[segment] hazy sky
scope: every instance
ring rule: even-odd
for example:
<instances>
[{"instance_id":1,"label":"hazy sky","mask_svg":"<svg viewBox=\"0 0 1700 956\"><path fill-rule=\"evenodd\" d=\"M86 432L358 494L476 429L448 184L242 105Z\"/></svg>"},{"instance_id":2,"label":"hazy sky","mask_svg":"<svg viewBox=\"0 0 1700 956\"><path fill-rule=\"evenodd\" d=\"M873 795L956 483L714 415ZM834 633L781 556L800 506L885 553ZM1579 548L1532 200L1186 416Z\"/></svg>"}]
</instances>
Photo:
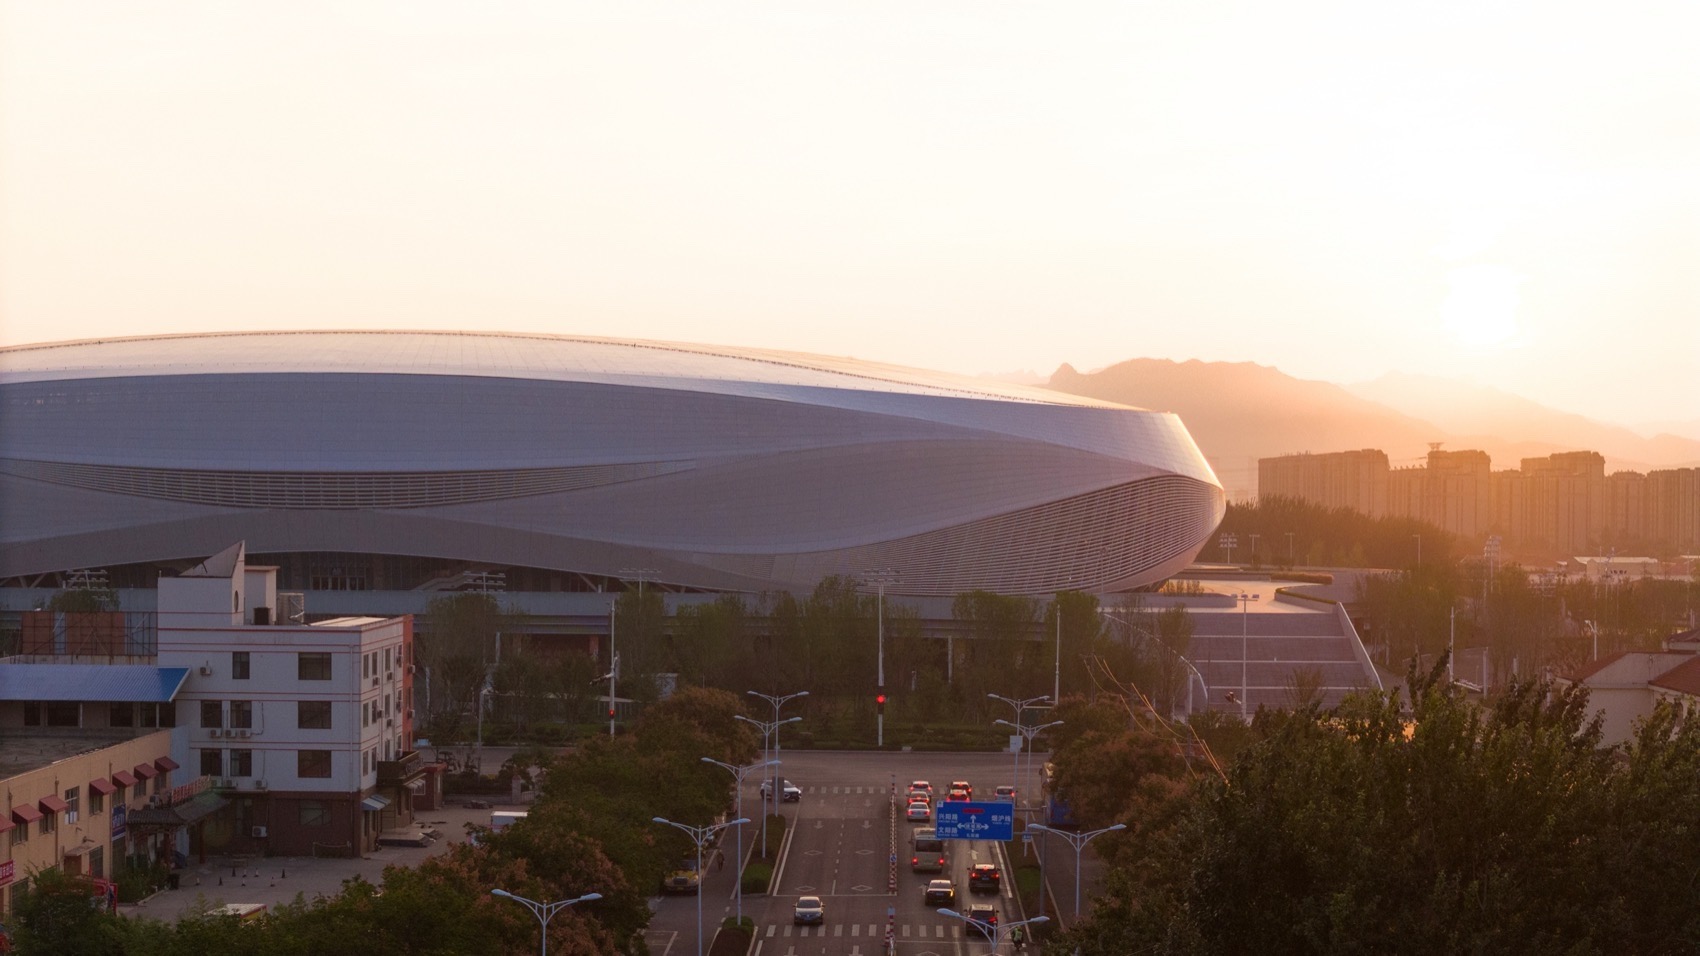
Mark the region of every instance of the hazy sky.
<instances>
[{"instance_id":1,"label":"hazy sky","mask_svg":"<svg viewBox=\"0 0 1700 956\"><path fill-rule=\"evenodd\" d=\"M523 330L771 346L969 372L1094 368L1137 356L1261 362L1302 377L1354 382L1397 369L1474 378L1552 405L1622 422L1700 417L1700 6L1653 3L987 2L375 3L236 0L0 0L0 344L172 331L349 327Z\"/></svg>"}]
</instances>

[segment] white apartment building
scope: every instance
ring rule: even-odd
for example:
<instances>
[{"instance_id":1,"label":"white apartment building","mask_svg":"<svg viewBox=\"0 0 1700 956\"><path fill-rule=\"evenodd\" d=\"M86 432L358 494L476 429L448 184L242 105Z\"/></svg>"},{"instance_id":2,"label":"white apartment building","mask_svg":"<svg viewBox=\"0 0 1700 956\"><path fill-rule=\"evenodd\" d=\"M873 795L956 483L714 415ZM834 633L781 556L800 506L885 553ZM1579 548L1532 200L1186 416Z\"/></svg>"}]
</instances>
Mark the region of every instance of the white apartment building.
<instances>
[{"instance_id":1,"label":"white apartment building","mask_svg":"<svg viewBox=\"0 0 1700 956\"><path fill-rule=\"evenodd\" d=\"M227 811L197 830L199 845L179 847L192 855L249 852L276 855L358 855L376 847L381 832L411 823L411 791L421 786L423 761L412 750L412 618L345 617L306 625L280 613L275 568L246 565L244 544L238 543L181 575L159 579L158 665L188 668L188 678L177 696L173 756L189 775L200 774L230 803Z\"/></svg>"}]
</instances>

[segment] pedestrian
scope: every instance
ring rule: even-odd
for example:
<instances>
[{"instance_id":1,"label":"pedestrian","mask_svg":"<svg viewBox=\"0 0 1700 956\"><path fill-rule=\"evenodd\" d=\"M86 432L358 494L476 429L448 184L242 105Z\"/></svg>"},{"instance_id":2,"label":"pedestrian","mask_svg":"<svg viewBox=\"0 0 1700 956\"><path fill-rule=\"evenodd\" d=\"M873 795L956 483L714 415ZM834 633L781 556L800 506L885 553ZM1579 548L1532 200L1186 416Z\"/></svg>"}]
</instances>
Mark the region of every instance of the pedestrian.
<instances>
[{"instance_id":1,"label":"pedestrian","mask_svg":"<svg viewBox=\"0 0 1700 956\"><path fill-rule=\"evenodd\" d=\"M1020 949L1024 947L1025 938L1022 926L1015 926L1011 932L1011 940L1012 944L1015 948Z\"/></svg>"},{"instance_id":2,"label":"pedestrian","mask_svg":"<svg viewBox=\"0 0 1700 956\"><path fill-rule=\"evenodd\" d=\"M717 872L724 870L724 853L717 850L715 858Z\"/></svg>"}]
</instances>

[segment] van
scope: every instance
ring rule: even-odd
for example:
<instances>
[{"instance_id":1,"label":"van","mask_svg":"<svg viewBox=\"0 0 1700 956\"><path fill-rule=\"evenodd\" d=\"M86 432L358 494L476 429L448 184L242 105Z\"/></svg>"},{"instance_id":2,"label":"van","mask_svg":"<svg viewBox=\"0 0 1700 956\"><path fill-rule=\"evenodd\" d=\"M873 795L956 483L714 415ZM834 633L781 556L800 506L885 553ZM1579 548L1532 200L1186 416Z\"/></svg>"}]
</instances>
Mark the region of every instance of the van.
<instances>
[{"instance_id":1,"label":"van","mask_svg":"<svg viewBox=\"0 0 1700 956\"><path fill-rule=\"evenodd\" d=\"M221 916L231 916L243 923L256 922L264 918L267 910L267 905L258 903L228 903L210 910L210 915Z\"/></svg>"},{"instance_id":2,"label":"van","mask_svg":"<svg viewBox=\"0 0 1700 956\"><path fill-rule=\"evenodd\" d=\"M912 872L941 872L945 870L948 862L944 841L937 838L935 828L917 828L912 835Z\"/></svg>"}]
</instances>

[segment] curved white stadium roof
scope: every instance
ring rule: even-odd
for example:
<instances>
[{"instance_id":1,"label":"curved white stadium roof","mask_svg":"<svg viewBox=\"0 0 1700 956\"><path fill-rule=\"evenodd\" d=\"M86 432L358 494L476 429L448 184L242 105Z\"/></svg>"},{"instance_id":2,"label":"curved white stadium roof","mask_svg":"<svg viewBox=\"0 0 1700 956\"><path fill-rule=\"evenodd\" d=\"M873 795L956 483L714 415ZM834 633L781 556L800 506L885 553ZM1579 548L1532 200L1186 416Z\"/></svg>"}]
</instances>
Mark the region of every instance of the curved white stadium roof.
<instances>
[{"instance_id":1,"label":"curved white stadium roof","mask_svg":"<svg viewBox=\"0 0 1700 956\"><path fill-rule=\"evenodd\" d=\"M475 333L290 332L158 337L0 348L0 577L203 555L241 537L252 552L331 551L417 555L613 575L637 562L672 583L713 588L810 587L823 576L885 565L903 568L904 592L949 594L977 587L1016 593L1134 586L1163 578L1194 558L1224 510L1220 485L1177 417L1052 392L898 367L791 353L634 341Z\"/></svg>"}]
</instances>

